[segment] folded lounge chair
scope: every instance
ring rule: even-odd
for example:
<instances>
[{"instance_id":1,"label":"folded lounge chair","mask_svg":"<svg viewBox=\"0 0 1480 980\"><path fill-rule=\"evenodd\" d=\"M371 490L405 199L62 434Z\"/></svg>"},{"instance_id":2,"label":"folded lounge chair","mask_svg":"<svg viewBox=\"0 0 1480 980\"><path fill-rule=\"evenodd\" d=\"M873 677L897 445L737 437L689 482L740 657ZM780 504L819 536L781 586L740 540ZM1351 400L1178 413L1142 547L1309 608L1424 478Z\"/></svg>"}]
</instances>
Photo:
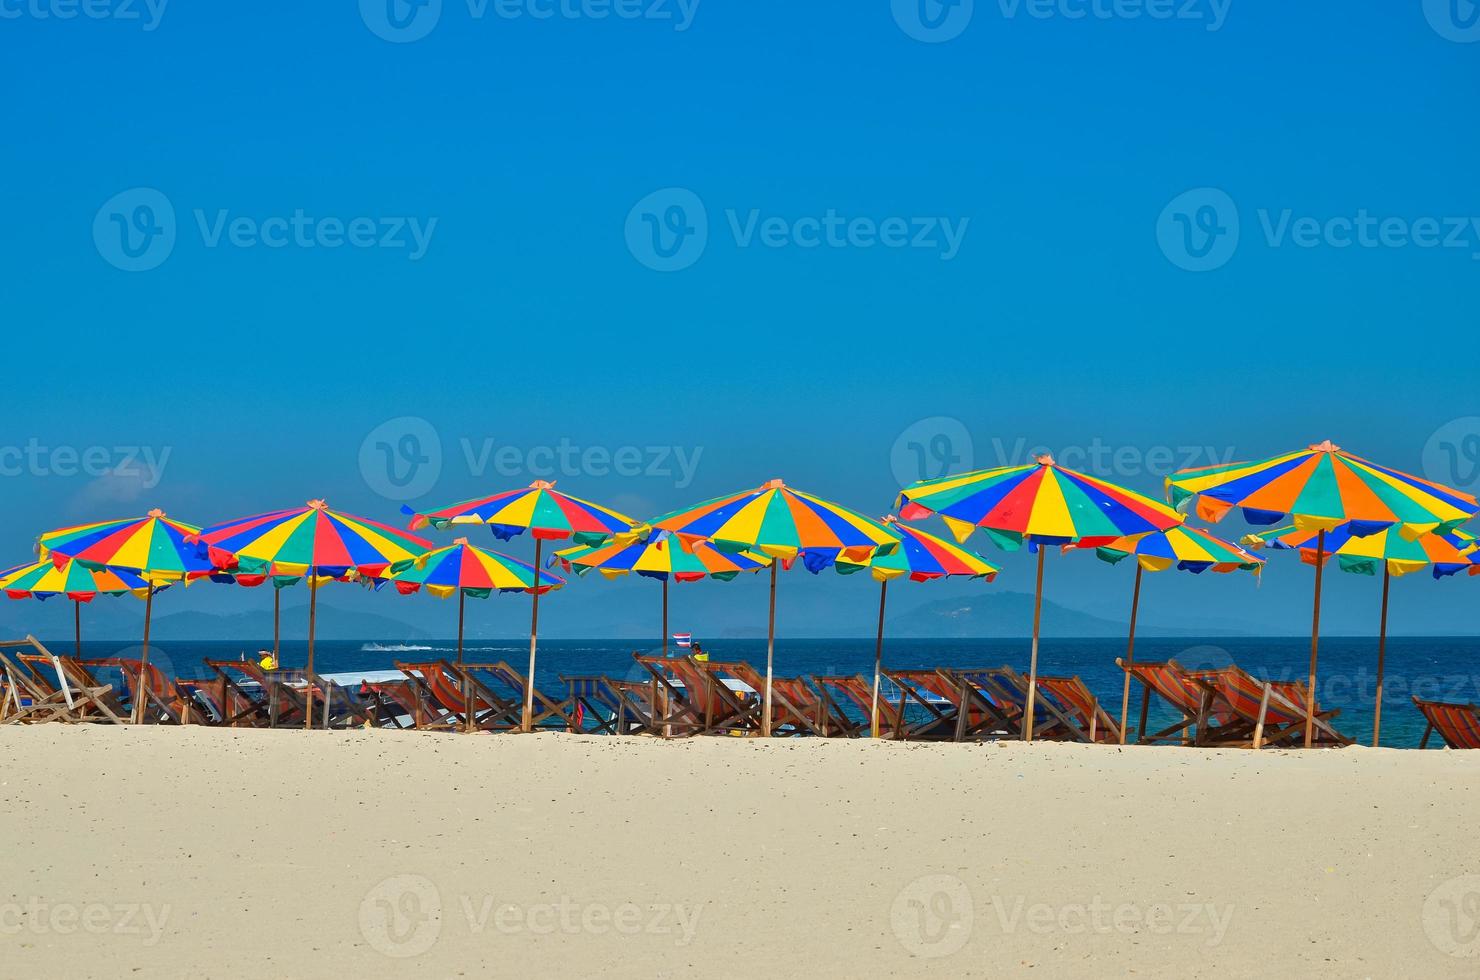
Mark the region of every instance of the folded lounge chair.
<instances>
[{"instance_id":1,"label":"folded lounge chair","mask_svg":"<svg viewBox=\"0 0 1480 980\"><path fill-rule=\"evenodd\" d=\"M950 682L952 689L958 689L978 707L985 711L989 706L999 728L990 737L1005 739L1020 738L1027 706L1029 680L1008 665L995 668L961 669L940 669L936 671ZM1035 739L1053 739L1076 738L1087 741L1087 735L1078 737L1079 727L1054 699L1044 699L1040 684L1040 696L1035 699L1034 713L1035 721L1033 735Z\"/></svg>"},{"instance_id":2,"label":"folded lounge chair","mask_svg":"<svg viewBox=\"0 0 1480 980\"><path fill-rule=\"evenodd\" d=\"M883 674L899 691L897 706L901 715L907 719L911 704L924 719L912 725L907 724L895 730L893 737L897 739L923 738L962 741L975 738L1011 738L1013 729L1011 719L995 699L976 687L960 673L946 670L884 670Z\"/></svg>"},{"instance_id":3,"label":"folded lounge chair","mask_svg":"<svg viewBox=\"0 0 1480 980\"><path fill-rule=\"evenodd\" d=\"M1303 744L1306 721L1307 687L1299 682L1263 681L1235 666L1213 670L1188 672L1188 676L1213 691L1216 706L1225 711L1228 720L1215 732L1200 733L1196 744L1212 746L1235 746L1259 749L1266 746L1287 747ZM1324 746L1351 745L1351 740L1337 732L1330 724L1340 710L1324 711L1317 705L1314 717L1314 744Z\"/></svg>"},{"instance_id":4,"label":"folded lounge chair","mask_svg":"<svg viewBox=\"0 0 1480 980\"><path fill-rule=\"evenodd\" d=\"M1200 683L1175 661L1126 663L1118 657L1115 663L1144 687L1137 732L1137 744L1153 744L1175 740L1184 745L1217 739L1235 740L1247 733L1252 739L1252 725L1233 723L1226 709L1221 713L1223 724L1215 724L1214 690L1207 685ZM1174 724L1151 734L1146 732L1151 697L1154 692L1179 716Z\"/></svg>"},{"instance_id":5,"label":"folded lounge chair","mask_svg":"<svg viewBox=\"0 0 1480 980\"><path fill-rule=\"evenodd\" d=\"M1473 704L1466 704L1426 701L1414 696L1412 701L1428 722L1419 748L1426 748L1432 733L1437 731L1447 747L1454 749L1480 749L1480 708Z\"/></svg>"},{"instance_id":6,"label":"folded lounge chair","mask_svg":"<svg viewBox=\"0 0 1480 980\"><path fill-rule=\"evenodd\" d=\"M1104 709L1097 698L1079 676L1055 677L1040 675L1037 679L1041 695L1049 699L1073 721L1073 725L1065 725L1066 731L1077 740L1093 743L1118 744L1122 741L1119 727Z\"/></svg>"},{"instance_id":7,"label":"folded lounge chair","mask_svg":"<svg viewBox=\"0 0 1480 980\"><path fill-rule=\"evenodd\" d=\"M634 654L635 661L650 673L652 680L655 712L663 725L665 735L681 736L720 733L759 735L761 730L762 697L758 694L748 698L731 690L716 674L691 657L673 658Z\"/></svg>"},{"instance_id":8,"label":"folded lounge chair","mask_svg":"<svg viewBox=\"0 0 1480 980\"><path fill-rule=\"evenodd\" d=\"M871 728L870 714L873 698L871 681L861 675L849 676L814 676L810 678L823 700L829 704L829 709L847 717L845 705L850 702L863 718L859 733L869 733ZM906 728L902 713L897 704L888 701L881 696L878 702L879 732L881 738L893 738L897 732Z\"/></svg>"},{"instance_id":9,"label":"folded lounge chair","mask_svg":"<svg viewBox=\"0 0 1480 980\"><path fill-rule=\"evenodd\" d=\"M820 737L850 737L858 732L859 726L840 711L834 711L831 703L825 700L801 678L780 678L772 676L772 732L777 735L808 734ZM720 686L728 676L750 688L764 705L765 676L747 662L695 662L693 662Z\"/></svg>"},{"instance_id":10,"label":"folded lounge chair","mask_svg":"<svg viewBox=\"0 0 1480 980\"><path fill-rule=\"evenodd\" d=\"M0 696L0 725L54 721L73 723L98 720L126 723L126 716L119 716L107 702L117 701L111 685L77 687L71 684L57 659L35 638L29 636L19 641L0 641L0 673L4 679ZM18 658L13 659L5 654L4 649L31 647L56 670L57 685L48 684L44 674L36 672Z\"/></svg>"},{"instance_id":11,"label":"folded lounge chair","mask_svg":"<svg viewBox=\"0 0 1480 980\"><path fill-rule=\"evenodd\" d=\"M612 679L604 676L562 676L561 681L566 684L576 731L587 734L662 735L662 725L654 721L655 715L650 697L652 685Z\"/></svg>"}]
</instances>

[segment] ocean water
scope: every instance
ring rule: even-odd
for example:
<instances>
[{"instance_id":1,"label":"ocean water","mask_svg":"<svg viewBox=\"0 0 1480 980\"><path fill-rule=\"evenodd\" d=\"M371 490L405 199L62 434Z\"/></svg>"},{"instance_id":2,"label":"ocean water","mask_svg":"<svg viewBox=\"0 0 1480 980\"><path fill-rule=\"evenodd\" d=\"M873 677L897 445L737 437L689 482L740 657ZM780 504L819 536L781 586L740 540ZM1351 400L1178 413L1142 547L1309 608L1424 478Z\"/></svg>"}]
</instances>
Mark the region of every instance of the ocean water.
<instances>
[{"instance_id":1,"label":"ocean water","mask_svg":"<svg viewBox=\"0 0 1480 980\"><path fill-rule=\"evenodd\" d=\"M1423 721L1410 697L1480 703L1480 637L1405 637L1389 639L1384 683L1382 745L1416 749L1425 726ZM1235 663L1259 677L1305 680L1309 655L1309 637L1138 640L1136 658L1143 661L1174 659L1186 667L1207 668ZM1318 696L1322 707L1341 709L1334 727L1361 743L1370 745L1376 684L1376 640L1371 638L1329 637L1321 642ZM1016 639L918 640L885 640L885 668L993 667L1005 664L1027 673L1030 643ZM631 654L660 652L637 641L586 640L540 640L537 685L558 693L561 675L603 674L619 678L644 679ZM1081 676L1113 717L1119 717L1123 683L1114 659L1125 656L1124 639L1061 639L1046 639L1040 646L1040 673ZM875 643L868 639L786 639L777 641L776 675L871 674ZM455 657L455 640L401 645L378 644L372 641L321 641L316 644L316 667L322 674L393 669L394 663ZM150 658L176 677L206 676L203 659L235 659L270 644L235 641L176 641L153 645ZM481 640L468 642L464 654L470 662L507 661L522 672L528 664L527 640ZM727 639L705 644L714 660L747 660L763 669L767 645L763 639ZM85 656L137 656L136 644L92 640L84 644ZM281 656L285 667L302 666L306 655L305 642L284 642ZM1139 707L1139 694L1133 690L1130 719L1133 728ZM57 642L56 650L71 650L70 642ZM1152 723L1163 715L1153 710Z\"/></svg>"}]
</instances>

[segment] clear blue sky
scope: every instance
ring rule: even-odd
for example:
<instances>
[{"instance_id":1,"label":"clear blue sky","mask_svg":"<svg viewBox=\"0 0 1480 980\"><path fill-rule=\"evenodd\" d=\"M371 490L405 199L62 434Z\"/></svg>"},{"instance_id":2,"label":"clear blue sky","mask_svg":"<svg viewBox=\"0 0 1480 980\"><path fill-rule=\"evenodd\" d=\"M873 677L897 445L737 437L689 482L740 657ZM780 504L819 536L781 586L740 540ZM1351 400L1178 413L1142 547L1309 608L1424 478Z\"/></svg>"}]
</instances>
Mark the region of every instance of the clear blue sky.
<instances>
[{"instance_id":1,"label":"clear blue sky","mask_svg":"<svg viewBox=\"0 0 1480 980\"><path fill-rule=\"evenodd\" d=\"M598 450L557 473L561 487L643 516L773 477L881 514L917 452L983 466L1021 456L1019 445L1120 450L1108 463L1077 462L1145 492L1158 492L1166 460L1264 456L1326 438L1391 465L1441 478L1475 480L1480 412L1467 364L1480 274L1479 129L1473 124L1480 30L1420 0L1260 4L1178 0L1167 20L1157 4L977 0L972 8L877 0L815 3L619 0L446 0L422 9L366 3L223 5L96 1L101 18L71 17L67 0L0 0L7 129L0 283L10 380L0 454L4 552L19 562L44 528L160 507L198 524L323 496L345 510L396 520L382 452L441 462L420 502L433 504L528 481L542 446ZM1263 588L1170 575L1163 589L1189 607L1298 632L1308 604L1308 573L1280 555ZM1085 560L1060 564L1060 599L1102 613L1123 607L1128 573ZM677 201L708 228L703 250L674 272L643 241ZM1404 586L1406 616L1439 616L1461 629L1478 580ZM649 469L648 446L675 447L697 464L689 481L670 454L657 475L618 475L601 457L634 446ZM96 475L130 445L167 457L156 487L150 470ZM1367 616L1370 582L1337 586L1332 615ZM853 582L826 580L797 601L863 601ZM403 247L327 246L348 233L326 217ZM997 588L1030 589L1028 562L1009 556ZM885 227L905 228L921 248L878 245ZM814 246L829 215L857 223ZM93 446L93 472L68 475Z\"/></svg>"}]
</instances>

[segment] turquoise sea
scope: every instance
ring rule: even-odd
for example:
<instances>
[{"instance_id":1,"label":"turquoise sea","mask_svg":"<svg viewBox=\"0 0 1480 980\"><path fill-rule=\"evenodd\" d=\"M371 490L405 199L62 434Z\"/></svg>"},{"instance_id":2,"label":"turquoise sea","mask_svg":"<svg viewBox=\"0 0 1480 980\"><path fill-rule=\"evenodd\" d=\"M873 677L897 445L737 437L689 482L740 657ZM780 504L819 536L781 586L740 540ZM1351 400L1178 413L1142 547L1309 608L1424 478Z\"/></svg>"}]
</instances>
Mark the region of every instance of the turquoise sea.
<instances>
[{"instance_id":1,"label":"turquoise sea","mask_svg":"<svg viewBox=\"0 0 1480 980\"><path fill-rule=\"evenodd\" d=\"M1406 638L1389 639L1384 690L1383 745L1416 749L1425 726L1410 697L1480 703L1480 637ZM1310 638L1272 637L1267 638L1143 639L1137 644L1137 660L1175 660L1187 667L1214 667L1235 663L1259 677L1305 680ZM1368 638L1331 637L1322 639L1318 689L1321 706L1342 710L1335 727L1364 744L1370 744L1375 693L1376 640ZM1012 666L1027 673L1030 644L1018 639L898 640L886 641L885 666L899 668ZM604 674L630 680L645 677L632 661L632 652L655 652L635 641L587 640L541 640L537 671L538 685L558 692L560 675ZM1040 673L1079 675L1117 717L1123 686L1115 659L1125 654L1124 639L1049 639L1040 646ZM874 642L864 639L798 639L777 641L776 674L871 674ZM320 673L352 673L392 669L395 662L454 657L455 641L432 641L390 646L372 641L320 641L315 648ZM204 676L203 659L234 659L271 644L267 641L164 642L151 648L151 659L178 677ZM477 640L467 644L468 661L507 661L522 671L527 664L528 642L513 640ZM706 641L706 648L715 660L746 660L764 667L764 639ZM137 655L135 642L88 641L83 645L86 656ZM307 646L301 641L283 643L283 666L302 666ZM71 641L56 641L56 650L71 650ZM1132 726L1138 704L1133 696Z\"/></svg>"}]
</instances>

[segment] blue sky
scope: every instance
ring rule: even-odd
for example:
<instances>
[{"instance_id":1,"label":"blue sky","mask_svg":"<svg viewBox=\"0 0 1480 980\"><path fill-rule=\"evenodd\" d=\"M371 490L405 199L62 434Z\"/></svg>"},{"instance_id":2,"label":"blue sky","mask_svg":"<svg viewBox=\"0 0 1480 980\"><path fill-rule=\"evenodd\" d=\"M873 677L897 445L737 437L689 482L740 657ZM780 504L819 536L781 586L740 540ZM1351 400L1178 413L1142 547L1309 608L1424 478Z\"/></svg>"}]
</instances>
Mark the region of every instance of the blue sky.
<instances>
[{"instance_id":1,"label":"blue sky","mask_svg":"<svg viewBox=\"0 0 1480 980\"><path fill-rule=\"evenodd\" d=\"M553 454L560 487L643 516L774 477L879 514L914 468L1009 463L1039 445L1148 493L1171 464L1264 456L1326 438L1388 464L1473 488L1480 479L1480 407L1463 371L1480 267L1480 202L1473 178L1480 134L1472 122L1480 49L1467 2L982 2L811 2L452 0L413 9L399 0L239 7L94 0L86 17L67 0L0 0L0 75L8 92L1 286L12 380L0 464L7 518L0 546L19 562L43 528L159 507L199 524L318 497L367 516L396 519L402 477L430 504L529 481ZM1280 558L1262 588L1169 575L1164 590L1178 607L1298 632L1308 612L1308 571ZM1063 602L1106 613L1125 605L1124 570L1064 560L1058 581ZM1407 616L1464 630L1469 581L1402 585ZM1368 616L1371 582L1337 584L1332 618ZM824 580L798 601L870 604L848 581ZM1027 560L1009 556L997 588L1030 589ZM238 602L194 588L191 604Z\"/></svg>"}]
</instances>

